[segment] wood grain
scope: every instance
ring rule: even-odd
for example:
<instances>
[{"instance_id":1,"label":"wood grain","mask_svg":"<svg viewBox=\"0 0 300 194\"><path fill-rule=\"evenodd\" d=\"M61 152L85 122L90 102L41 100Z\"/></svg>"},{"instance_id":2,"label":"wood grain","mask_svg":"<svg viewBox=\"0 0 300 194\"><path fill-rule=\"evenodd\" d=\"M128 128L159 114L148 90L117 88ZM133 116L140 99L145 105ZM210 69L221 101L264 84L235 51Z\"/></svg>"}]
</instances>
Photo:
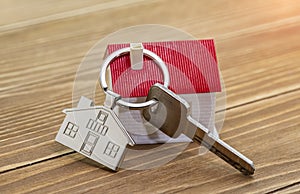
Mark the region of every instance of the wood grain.
<instances>
[{"instance_id":1,"label":"wood grain","mask_svg":"<svg viewBox=\"0 0 300 194\"><path fill-rule=\"evenodd\" d=\"M227 112L227 118L221 138L238 149L247 156L254 160L257 170L254 177L244 177L211 153L198 157L198 145L194 143L182 154L175 160L161 167L143 171L122 170L115 174L98 166L92 165L82 156L76 153L47 161L31 166L5 173L0 179L3 188L9 188L9 191L18 192L25 191L30 192L49 191L57 191L58 187L63 192L96 192L100 190L115 192L122 190L150 193L154 190L169 193L179 192L194 193L198 191L214 192L214 191L231 193L253 191L259 193L271 191L290 184L300 181L299 159L300 155L299 145L300 109L299 97L300 92L275 97L266 101L262 101L236 108ZM147 181L151 177L151 181Z\"/></svg>"},{"instance_id":2,"label":"wood grain","mask_svg":"<svg viewBox=\"0 0 300 194\"><path fill-rule=\"evenodd\" d=\"M41 192L98 192L103 190L113 192L161 192L172 193L176 192L195 193L199 192L258 193L276 191L285 193L299 190L299 171L300 163L299 134L300 46L299 42L300 18L299 12L300 4L295 1L217 1L219 2L188 0L183 4L180 0L142 1L71 1L51 1L43 2L31 0L24 2L3 0L0 4L2 11L0 15L0 40L2 49L0 51L0 100L1 106L0 125L0 193ZM112 173L94 164L54 141L55 135L64 117L60 110L72 106L72 95L73 83L78 66L86 53L99 39L120 28L145 23L157 23L174 26L191 33L198 38L215 37L218 58L227 93L227 107L225 124L221 134L223 139L256 162L257 172L253 178L242 177L212 154L197 157L198 147L192 143L184 153L171 162L159 168L143 171L123 170L117 173ZM97 103L102 103L104 96L99 87L94 94L87 93L91 98L95 95ZM139 164L139 157L128 161ZM94 74L95 70L91 70L86 74ZM154 159L149 156L148 160Z\"/></svg>"}]
</instances>

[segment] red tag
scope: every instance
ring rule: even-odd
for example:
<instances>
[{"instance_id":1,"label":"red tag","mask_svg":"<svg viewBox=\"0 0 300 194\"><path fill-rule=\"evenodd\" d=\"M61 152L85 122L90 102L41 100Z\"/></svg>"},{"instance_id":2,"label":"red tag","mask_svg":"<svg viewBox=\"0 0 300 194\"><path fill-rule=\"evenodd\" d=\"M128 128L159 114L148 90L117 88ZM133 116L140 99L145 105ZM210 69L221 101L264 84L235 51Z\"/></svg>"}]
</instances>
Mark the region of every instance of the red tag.
<instances>
[{"instance_id":1,"label":"red tag","mask_svg":"<svg viewBox=\"0 0 300 194\"><path fill-rule=\"evenodd\" d=\"M215 49L213 40L188 40L184 41L175 41L157 42L143 43L144 48L153 52L159 56L166 64L168 68L170 76L170 84L169 88L178 94L200 93L219 92L221 91L219 72L217 62ZM152 85L158 82L163 84L163 75L158 66L151 59L144 57L143 70L135 70L131 69L130 59L130 55L125 55L116 59L110 64L112 81L113 91L119 94L123 97L142 97L147 96L149 90ZM131 46L128 44L110 44L107 48L107 55L119 49Z\"/></svg>"}]
</instances>

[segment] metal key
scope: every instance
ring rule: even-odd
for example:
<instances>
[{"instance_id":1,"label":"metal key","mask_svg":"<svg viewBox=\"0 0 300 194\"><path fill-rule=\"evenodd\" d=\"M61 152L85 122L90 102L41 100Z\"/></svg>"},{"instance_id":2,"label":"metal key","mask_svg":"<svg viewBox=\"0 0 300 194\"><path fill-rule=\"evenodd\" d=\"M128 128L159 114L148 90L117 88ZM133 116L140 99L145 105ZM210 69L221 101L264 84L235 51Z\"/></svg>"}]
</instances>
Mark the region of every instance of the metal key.
<instances>
[{"instance_id":1,"label":"metal key","mask_svg":"<svg viewBox=\"0 0 300 194\"><path fill-rule=\"evenodd\" d=\"M171 137L177 137L182 133L201 144L235 168L245 175L250 175L254 174L255 169L252 161L243 155L220 139L209 132L209 130L200 123L193 119L190 115L190 107L188 103L182 98L171 91L167 88L160 84L155 84L150 90L146 100L155 99L159 102L156 106L143 110L143 117L153 125Z\"/></svg>"}]
</instances>

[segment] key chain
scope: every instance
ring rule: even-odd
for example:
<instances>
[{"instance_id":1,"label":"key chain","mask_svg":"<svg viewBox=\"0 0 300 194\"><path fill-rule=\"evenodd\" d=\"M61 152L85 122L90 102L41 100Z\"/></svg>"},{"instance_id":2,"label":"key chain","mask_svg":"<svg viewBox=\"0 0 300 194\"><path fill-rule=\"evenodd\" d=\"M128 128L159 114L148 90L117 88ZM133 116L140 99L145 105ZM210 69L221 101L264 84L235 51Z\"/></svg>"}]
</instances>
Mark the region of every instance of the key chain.
<instances>
[{"instance_id":1,"label":"key chain","mask_svg":"<svg viewBox=\"0 0 300 194\"><path fill-rule=\"evenodd\" d=\"M92 101L82 96L76 108L66 109L63 111L66 115L66 116L56 136L56 141L99 163L115 171L120 167L126 153L127 145L134 146L135 142L112 109L117 105L127 107L131 109L143 109L157 104L157 100L153 99L140 103L132 103L124 101L120 95L109 90L105 79L106 70L111 62L115 59L130 52L130 46L116 51L109 55L104 61L100 71L100 84L106 95L106 99L103 106L91 106ZM143 49L143 54L153 60L162 71L164 78L164 86L168 88L170 79L168 69L161 58L150 50Z\"/></svg>"},{"instance_id":2,"label":"key chain","mask_svg":"<svg viewBox=\"0 0 300 194\"><path fill-rule=\"evenodd\" d=\"M122 124L118 117L112 110L116 105L126 107L130 109L144 109L143 115L146 120L169 136L175 137L183 133L188 137L205 146L211 151L245 175L252 175L255 169L252 161L227 144L217 137L214 137L203 125L192 118L189 114L189 105L185 100L168 89L170 79L168 70L162 59L150 50L143 49L143 54L152 59L162 71L164 78L164 85L158 83L152 86L148 94L146 102L138 103L132 103L124 101L120 95L108 89L105 77L106 70L111 62L115 59L130 52L130 46L116 51L109 55L104 61L100 73L100 84L106 95L106 99L103 106L82 106L85 104L91 104L91 100L82 97L77 108L63 110L67 115L56 137L57 141L70 148L97 162L102 164L113 170L117 170L120 166L124 158L127 145L135 146L135 142ZM160 111L161 107L164 107L165 111ZM148 108L157 105L154 109Z\"/></svg>"},{"instance_id":3,"label":"key chain","mask_svg":"<svg viewBox=\"0 0 300 194\"><path fill-rule=\"evenodd\" d=\"M127 48L120 49L114 52L107 57L103 63L100 73L100 84L102 88L107 94L110 94L115 93L108 89L108 86L105 77L106 71L110 63L115 59L130 52L130 47L125 47ZM151 51L146 49L143 49L143 54L153 60L158 66L161 70L163 74L164 78L164 83L163 85L167 88L168 88L170 80L169 72L167 67L162 59L157 55ZM155 105L157 102L154 98L145 102L139 103L132 103L121 100L123 99L118 99L116 102L117 105L130 108L131 109L142 109L151 106Z\"/></svg>"}]
</instances>

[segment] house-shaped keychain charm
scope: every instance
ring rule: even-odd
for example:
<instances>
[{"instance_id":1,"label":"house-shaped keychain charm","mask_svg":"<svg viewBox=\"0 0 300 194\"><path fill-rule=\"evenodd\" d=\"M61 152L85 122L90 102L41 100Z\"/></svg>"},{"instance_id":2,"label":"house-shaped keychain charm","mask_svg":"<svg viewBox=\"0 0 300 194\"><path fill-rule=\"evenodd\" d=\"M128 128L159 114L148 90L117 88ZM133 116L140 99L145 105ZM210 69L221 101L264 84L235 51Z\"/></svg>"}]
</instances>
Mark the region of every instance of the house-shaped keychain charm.
<instances>
[{"instance_id":1,"label":"house-shaped keychain charm","mask_svg":"<svg viewBox=\"0 0 300 194\"><path fill-rule=\"evenodd\" d=\"M66 115L66 116L62 124L56 137L56 141L82 154L87 157L112 169L113 170L117 170L124 158L127 145L133 146L135 143L115 114L112 110L104 106L92 106L94 102L82 96L77 107L70 109L66 109L63 111Z\"/></svg>"}]
</instances>

